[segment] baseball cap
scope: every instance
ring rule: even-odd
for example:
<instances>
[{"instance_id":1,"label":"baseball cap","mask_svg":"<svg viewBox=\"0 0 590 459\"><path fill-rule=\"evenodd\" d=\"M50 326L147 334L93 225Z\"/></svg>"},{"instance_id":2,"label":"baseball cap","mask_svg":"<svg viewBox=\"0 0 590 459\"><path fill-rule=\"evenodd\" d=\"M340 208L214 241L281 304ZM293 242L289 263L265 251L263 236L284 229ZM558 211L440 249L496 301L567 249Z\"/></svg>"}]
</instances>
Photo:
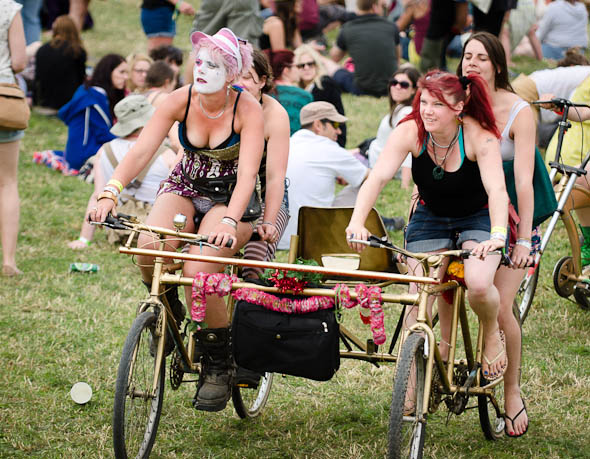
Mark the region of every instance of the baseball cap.
<instances>
[{"instance_id":1,"label":"baseball cap","mask_svg":"<svg viewBox=\"0 0 590 459\"><path fill-rule=\"evenodd\" d=\"M342 123L347 121L348 118L338 113L333 104L323 101L319 101L315 102L311 102L303 107L300 112L300 120L302 127L309 124L316 120L327 119L334 122L338 122Z\"/></svg>"}]
</instances>

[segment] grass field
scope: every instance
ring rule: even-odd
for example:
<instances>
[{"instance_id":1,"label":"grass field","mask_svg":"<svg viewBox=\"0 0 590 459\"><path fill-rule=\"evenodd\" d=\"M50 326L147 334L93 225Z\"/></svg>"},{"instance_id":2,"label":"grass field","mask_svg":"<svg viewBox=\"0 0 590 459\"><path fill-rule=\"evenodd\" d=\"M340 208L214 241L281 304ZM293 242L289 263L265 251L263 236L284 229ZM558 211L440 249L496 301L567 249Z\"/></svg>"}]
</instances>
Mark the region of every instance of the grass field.
<instances>
[{"instance_id":1,"label":"grass field","mask_svg":"<svg viewBox=\"0 0 590 459\"><path fill-rule=\"evenodd\" d=\"M106 241L101 231L88 251L72 252L65 243L77 237L91 187L75 178L66 177L30 162L34 150L63 147L67 133L60 121L34 115L22 143L19 176L22 209L17 262L26 274L18 279L0 278L0 363L0 458L112 458L111 423L115 376L122 345L140 299L146 296L136 266ZM195 385L184 385L174 393L167 384L162 418L152 458L367 458L384 457L387 443L387 427L394 366L377 368L360 362L346 361L331 382L321 383L278 375L267 407L260 419L240 421L230 406L221 413L197 413L190 405ZM529 433L519 440L486 441L480 431L476 410L450 419L442 408L428 420L425 458L590 457L590 315L572 302L557 296L552 286L551 271L558 258L569 254L565 231L559 226L543 259L540 282L531 314L524 326L522 382L530 419ZM130 0L91 2L96 28L83 36L92 61L112 50L124 54L143 49L145 40L139 24L138 2ZM387 107L385 100L344 97L349 123L349 147L374 134ZM409 196L393 181L376 204L384 215L405 215ZM73 403L68 392L76 381L88 381L95 393L91 402L81 407ZM97 274L68 274L69 262L92 262L101 266ZM188 50L189 19L181 18L176 44ZM539 67L538 63L519 58L517 70L528 72ZM395 310L388 314L388 335L395 325ZM400 243L399 232L392 237Z\"/></svg>"}]
</instances>

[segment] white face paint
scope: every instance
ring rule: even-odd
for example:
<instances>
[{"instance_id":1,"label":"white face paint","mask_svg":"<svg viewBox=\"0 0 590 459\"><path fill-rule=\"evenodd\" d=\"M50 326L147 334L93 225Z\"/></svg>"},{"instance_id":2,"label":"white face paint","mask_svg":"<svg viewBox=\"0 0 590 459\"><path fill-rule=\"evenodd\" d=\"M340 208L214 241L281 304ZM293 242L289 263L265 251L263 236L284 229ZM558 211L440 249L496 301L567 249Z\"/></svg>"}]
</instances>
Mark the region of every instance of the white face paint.
<instances>
[{"instance_id":1,"label":"white face paint","mask_svg":"<svg viewBox=\"0 0 590 459\"><path fill-rule=\"evenodd\" d=\"M208 49L201 48L197 54L193 71L194 83L195 89L199 92L205 94L212 94L222 89L226 84L227 73L224 64L214 59Z\"/></svg>"}]
</instances>

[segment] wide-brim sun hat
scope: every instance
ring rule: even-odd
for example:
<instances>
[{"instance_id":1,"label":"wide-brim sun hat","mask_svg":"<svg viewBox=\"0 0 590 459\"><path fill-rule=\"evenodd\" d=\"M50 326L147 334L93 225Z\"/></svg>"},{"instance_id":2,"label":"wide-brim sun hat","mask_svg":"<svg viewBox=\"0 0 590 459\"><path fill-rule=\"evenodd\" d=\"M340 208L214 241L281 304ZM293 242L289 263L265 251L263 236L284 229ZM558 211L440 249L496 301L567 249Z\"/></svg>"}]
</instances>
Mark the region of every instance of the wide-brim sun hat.
<instances>
[{"instance_id":1,"label":"wide-brim sun hat","mask_svg":"<svg viewBox=\"0 0 590 459\"><path fill-rule=\"evenodd\" d=\"M238 72L241 72L242 68L242 57L241 57L239 40L231 30L227 28L223 28L213 35L209 35L203 32L197 31L191 34L191 42L195 48L203 40L209 41L236 59L238 64Z\"/></svg>"},{"instance_id":2,"label":"wide-brim sun hat","mask_svg":"<svg viewBox=\"0 0 590 459\"><path fill-rule=\"evenodd\" d=\"M112 134L118 137L125 137L131 134L138 129L144 127L154 114L155 109L144 95L131 95L126 97L116 104L114 108L114 112L118 122L109 130Z\"/></svg>"}]
</instances>

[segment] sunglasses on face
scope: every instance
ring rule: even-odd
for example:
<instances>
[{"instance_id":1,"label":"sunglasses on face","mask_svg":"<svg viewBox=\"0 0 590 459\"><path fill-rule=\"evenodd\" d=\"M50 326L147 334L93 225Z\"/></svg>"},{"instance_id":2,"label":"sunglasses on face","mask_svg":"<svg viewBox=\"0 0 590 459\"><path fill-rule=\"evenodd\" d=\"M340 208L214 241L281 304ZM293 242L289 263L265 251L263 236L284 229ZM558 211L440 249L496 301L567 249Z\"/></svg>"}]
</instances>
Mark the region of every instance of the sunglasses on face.
<instances>
[{"instance_id":1,"label":"sunglasses on face","mask_svg":"<svg viewBox=\"0 0 590 459\"><path fill-rule=\"evenodd\" d=\"M406 81L399 81L395 79L392 79L390 83L390 86L395 86L399 85L402 89L407 89L410 87L410 83Z\"/></svg>"},{"instance_id":2,"label":"sunglasses on face","mask_svg":"<svg viewBox=\"0 0 590 459\"><path fill-rule=\"evenodd\" d=\"M334 128L335 129L339 129L340 127L340 122L336 122L326 119L324 119L320 121L324 124L328 123L332 125Z\"/></svg>"},{"instance_id":3,"label":"sunglasses on face","mask_svg":"<svg viewBox=\"0 0 590 459\"><path fill-rule=\"evenodd\" d=\"M316 64L314 63L316 62L310 61L312 62L308 62L300 63L296 65L298 69L304 69L305 67L314 68Z\"/></svg>"}]
</instances>

